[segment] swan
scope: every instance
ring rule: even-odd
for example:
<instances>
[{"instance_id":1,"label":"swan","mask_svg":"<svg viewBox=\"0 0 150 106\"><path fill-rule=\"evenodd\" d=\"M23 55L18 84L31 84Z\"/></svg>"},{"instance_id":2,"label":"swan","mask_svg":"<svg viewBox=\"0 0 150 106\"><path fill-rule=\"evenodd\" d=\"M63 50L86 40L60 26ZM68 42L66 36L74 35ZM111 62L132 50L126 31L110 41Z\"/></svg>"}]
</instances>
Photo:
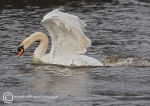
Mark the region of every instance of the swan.
<instances>
[{"instance_id":1,"label":"swan","mask_svg":"<svg viewBox=\"0 0 150 106\"><path fill-rule=\"evenodd\" d=\"M40 62L48 64L60 65L69 67L90 66L103 66L103 64L99 61L91 57L84 55L85 51L86 53L87 46L88 48L91 44L91 41L84 33L86 25L85 22L78 18L77 16L66 13L61 11L57 9L55 9L44 16L41 22L41 23L48 31L51 38L51 44L52 42L50 53L45 54L48 46L48 43L49 41L47 35L41 32L36 32L32 34L21 42L20 46L17 49L17 56L18 58L23 55L24 51L34 42L36 41L40 41L40 43L38 47L35 50L32 57L34 62Z\"/></svg>"}]
</instances>

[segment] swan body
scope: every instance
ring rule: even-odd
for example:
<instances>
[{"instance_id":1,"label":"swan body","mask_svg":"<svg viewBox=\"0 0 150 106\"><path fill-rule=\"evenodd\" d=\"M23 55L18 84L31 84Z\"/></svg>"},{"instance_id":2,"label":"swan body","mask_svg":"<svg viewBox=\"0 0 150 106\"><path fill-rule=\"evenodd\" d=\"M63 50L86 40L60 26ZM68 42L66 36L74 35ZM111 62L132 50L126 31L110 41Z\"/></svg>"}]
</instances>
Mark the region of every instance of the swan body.
<instances>
[{"instance_id":1,"label":"swan body","mask_svg":"<svg viewBox=\"0 0 150 106\"><path fill-rule=\"evenodd\" d=\"M47 15L46 14L41 22L41 23L48 31L51 38L51 44L52 42L50 54L49 52L47 55L46 52L48 45L48 36L41 32L36 32L34 33L24 40L23 41L20 45L21 47L22 45L24 50L25 50L35 41L39 40L40 42L39 46L35 49L33 56L33 60L36 61L48 64L53 64L66 66L70 67L89 66L103 66L103 64L97 60L91 57L89 57L85 55L82 55L86 52L86 48L90 46L91 45L91 41L84 33L86 24L76 16L68 14L69 13L60 12L62 11L56 9L50 12Z\"/></svg>"}]
</instances>

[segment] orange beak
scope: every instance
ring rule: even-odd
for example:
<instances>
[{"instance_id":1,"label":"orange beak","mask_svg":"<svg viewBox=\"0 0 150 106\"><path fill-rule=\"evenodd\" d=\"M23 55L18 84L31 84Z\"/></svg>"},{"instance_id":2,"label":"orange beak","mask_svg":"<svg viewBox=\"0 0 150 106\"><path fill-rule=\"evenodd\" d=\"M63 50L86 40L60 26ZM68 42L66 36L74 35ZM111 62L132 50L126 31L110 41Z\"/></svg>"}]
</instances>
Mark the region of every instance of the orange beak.
<instances>
[{"instance_id":1,"label":"orange beak","mask_svg":"<svg viewBox=\"0 0 150 106\"><path fill-rule=\"evenodd\" d=\"M17 52L16 52L18 59L22 54L23 56L24 50L23 46L20 46L17 50Z\"/></svg>"}]
</instances>

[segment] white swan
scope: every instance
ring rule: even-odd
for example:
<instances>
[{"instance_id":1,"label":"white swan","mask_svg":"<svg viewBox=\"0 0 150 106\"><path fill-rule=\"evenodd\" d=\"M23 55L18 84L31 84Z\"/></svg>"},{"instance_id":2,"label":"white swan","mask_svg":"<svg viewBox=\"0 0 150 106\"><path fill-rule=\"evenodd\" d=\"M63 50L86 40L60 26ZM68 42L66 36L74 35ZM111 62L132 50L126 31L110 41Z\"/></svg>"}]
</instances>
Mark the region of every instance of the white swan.
<instances>
[{"instance_id":1,"label":"white swan","mask_svg":"<svg viewBox=\"0 0 150 106\"><path fill-rule=\"evenodd\" d=\"M50 35L52 44L50 53L46 54L45 55L48 45L48 38L44 33L40 32L36 32L24 40L23 41L20 45L20 46L17 50L17 54L18 58L24 53L24 49L25 50L35 41L39 40L40 42L39 46L35 49L33 56L34 61L38 61L49 64L54 64L72 67L85 66L103 66L103 64L97 60L93 58L83 55L86 51L86 48L90 46L91 45L91 41L84 33L86 24L76 16L65 13L57 9L50 12L47 15L46 14L41 22L41 23L48 31Z\"/></svg>"}]
</instances>

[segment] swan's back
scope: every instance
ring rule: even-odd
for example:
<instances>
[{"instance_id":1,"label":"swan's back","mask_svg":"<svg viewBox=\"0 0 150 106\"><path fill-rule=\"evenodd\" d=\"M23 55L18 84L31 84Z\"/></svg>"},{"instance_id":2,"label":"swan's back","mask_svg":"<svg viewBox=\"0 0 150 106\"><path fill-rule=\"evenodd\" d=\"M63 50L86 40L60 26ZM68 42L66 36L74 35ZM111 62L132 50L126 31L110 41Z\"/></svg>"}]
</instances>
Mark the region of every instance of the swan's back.
<instances>
[{"instance_id":1,"label":"swan's back","mask_svg":"<svg viewBox=\"0 0 150 106\"><path fill-rule=\"evenodd\" d=\"M91 45L91 41L84 33L86 25L85 23L76 16L66 13L63 12L57 9L50 12L46 15L44 16L42 21L41 21L43 26L47 29L51 37L52 42L51 55L56 56L56 55L68 54L82 54L86 52L86 48L90 46Z\"/></svg>"}]
</instances>

